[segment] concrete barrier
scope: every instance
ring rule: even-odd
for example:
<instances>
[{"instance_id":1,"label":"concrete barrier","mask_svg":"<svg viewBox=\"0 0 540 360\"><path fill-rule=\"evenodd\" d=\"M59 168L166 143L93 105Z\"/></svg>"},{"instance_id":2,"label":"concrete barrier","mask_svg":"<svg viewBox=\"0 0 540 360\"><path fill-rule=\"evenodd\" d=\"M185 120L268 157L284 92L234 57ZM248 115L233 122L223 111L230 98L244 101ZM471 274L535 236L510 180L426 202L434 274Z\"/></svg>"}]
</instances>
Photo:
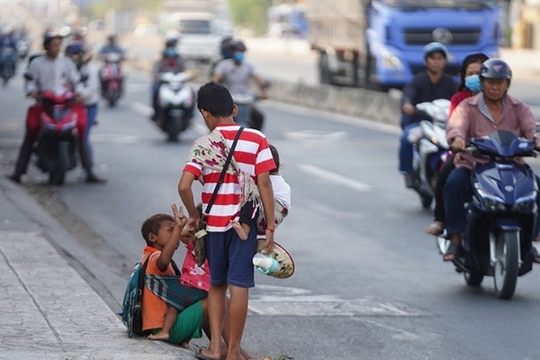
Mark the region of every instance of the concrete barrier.
<instances>
[{"instance_id":1,"label":"concrete barrier","mask_svg":"<svg viewBox=\"0 0 540 360\"><path fill-rule=\"evenodd\" d=\"M301 83L295 83L269 79L272 84L269 90L269 96L272 100L285 103L352 116L392 125L399 125L400 116L399 107L399 100L392 98L386 93L379 92L363 89L326 86L314 86ZM128 66L141 71L151 71L152 64L148 59L136 58L131 58ZM196 84L201 85L209 80L208 75L208 70L201 70L195 82Z\"/></svg>"}]
</instances>

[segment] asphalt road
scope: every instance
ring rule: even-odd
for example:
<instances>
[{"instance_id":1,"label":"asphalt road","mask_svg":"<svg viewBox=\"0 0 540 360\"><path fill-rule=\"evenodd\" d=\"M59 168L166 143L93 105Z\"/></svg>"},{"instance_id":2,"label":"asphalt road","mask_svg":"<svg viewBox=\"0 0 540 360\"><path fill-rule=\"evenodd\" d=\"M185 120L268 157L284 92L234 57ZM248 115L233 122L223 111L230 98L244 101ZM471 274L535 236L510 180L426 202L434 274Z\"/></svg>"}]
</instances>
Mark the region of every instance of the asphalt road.
<instances>
[{"instance_id":1,"label":"asphalt road","mask_svg":"<svg viewBox=\"0 0 540 360\"><path fill-rule=\"evenodd\" d=\"M261 104L267 118L265 133L280 152L283 165L282 173L292 187L292 212L276 233L276 239L292 253L297 265L297 273L287 281L256 275L257 286L251 292L250 310L244 338L244 346L259 357L273 352L290 355L298 360L347 359L391 360L396 359L473 359L478 360L537 359L540 355L538 336L540 329L540 277L538 269L520 278L512 301L503 301L496 298L491 278L486 278L481 288L469 288L449 264L443 263L432 238L422 232L431 219L431 213L422 209L418 197L404 188L397 170L398 129L350 118L266 101ZM144 245L139 229L143 219L156 212L170 212L171 202L181 203L175 188L191 143L206 131L199 116L177 144L166 143L164 135L148 120L149 74L130 71L127 80L127 93L116 108L100 107L99 125L92 130L97 172L109 180L105 185L86 185L80 169L73 171L64 187L49 187L45 176L32 166L22 186L39 200L43 207L61 221L74 238L57 240L65 255L75 259L76 267L113 309L118 310L127 278ZM2 156L2 175L11 172L23 131L23 120L28 101L23 99L21 76L0 91L0 149ZM176 262L182 262L184 250L180 249L175 256ZM540 162L534 161L533 168L540 174Z\"/></svg>"}]
</instances>

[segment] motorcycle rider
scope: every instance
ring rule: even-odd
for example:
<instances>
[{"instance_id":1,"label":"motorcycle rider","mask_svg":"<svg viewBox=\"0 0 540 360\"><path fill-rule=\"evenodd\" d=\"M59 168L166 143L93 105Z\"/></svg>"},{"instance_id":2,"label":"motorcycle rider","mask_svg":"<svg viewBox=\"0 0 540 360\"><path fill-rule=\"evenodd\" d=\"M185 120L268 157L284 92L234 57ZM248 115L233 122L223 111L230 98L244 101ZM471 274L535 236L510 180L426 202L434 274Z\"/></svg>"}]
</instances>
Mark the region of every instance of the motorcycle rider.
<instances>
[{"instance_id":1,"label":"motorcycle rider","mask_svg":"<svg viewBox=\"0 0 540 360\"><path fill-rule=\"evenodd\" d=\"M219 62L223 60L232 58L234 53L235 44L235 40L230 36L225 36L222 40L220 46L220 56L213 60L212 61L210 67L210 78L212 78L214 73L215 68Z\"/></svg>"},{"instance_id":2,"label":"motorcycle rider","mask_svg":"<svg viewBox=\"0 0 540 360\"><path fill-rule=\"evenodd\" d=\"M2 58L2 62L1 66L12 66L12 74L14 74L16 70L17 54L17 42L14 35L14 29L10 25L6 25L2 27L0 34L0 53ZM9 50L9 57L4 58L8 53L7 51L5 52L4 50Z\"/></svg>"},{"instance_id":3,"label":"motorcycle rider","mask_svg":"<svg viewBox=\"0 0 540 360\"><path fill-rule=\"evenodd\" d=\"M123 61L125 56L124 51L117 43L117 37L115 33L110 33L107 38L107 42L99 51L97 56L98 60L105 61L108 54L114 53L120 55L120 61L117 63L119 64ZM101 87L101 92L105 94L105 87L106 83L103 79L103 68L99 72ZM120 93L124 92L123 91L123 81L120 81Z\"/></svg>"},{"instance_id":4,"label":"motorcycle rider","mask_svg":"<svg viewBox=\"0 0 540 360\"><path fill-rule=\"evenodd\" d=\"M81 90L80 75L75 64L71 59L60 54L62 40L63 36L57 33L46 33L42 44L46 54L37 56L30 62L27 70L28 76L25 83L27 97L37 99L40 93L45 90L50 90L54 91L60 87L65 87L77 93ZM26 172L35 141L37 142L40 123L40 115L43 110L42 104L38 101L28 109L26 121L26 130L23 142L19 151L14 173L8 176L12 180L17 183L21 183L21 176ZM77 127L79 131L79 140L83 145L86 125L86 112L83 106L78 106L74 105L74 109L78 114L78 120ZM84 169L88 170L92 168L90 159L87 152L87 147L80 145L81 162Z\"/></svg>"},{"instance_id":5,"label":"motorcycle rider","mask_svg":"<svg viewBox=\"0 0 540 360\"><path fill-rule=\"evenodd\" d=\"M431 42L424 47L423 53L426 69L415 75L411 81L404 86L401 104L402 117L401 120L401 127L403 130L400 140L399 159L399 171L404 174L405 182L407 188L414 188L413 163L413 146L408 140L409 132L414 128L419 126L419 122L424 119L415 115L415 106L420 103L433 101L437 99L445 99L450 100L453 94L457 92L457 84L451 75L444 72L447 58L447 49L443 44L436 42Z\"/></svg>"},{"instance_id":6,"label":"motorcycle rider","mask_svg":"<svg viewBox=\"0 0 540 360\"><path fill-rule=\"evenodd\" d=\"M160 75L165 72L171 72L175 73L184 72L186 69L184 61L176 49L178 38L171 36L166 39L165 49L162 53L162 57L154 65L152 71L153 80L151 92L152 107L155 113L150 117L154 122L161 118L160 110L158 104L158 100L159 88L161 84L160 79ZM191 109L191 113L193 114L194 104Z\"/></svg>"},{"instance_id":7,"label":"motorcycle rider","mask_svg":"<svg viewBox=\"0 0 540 360\"><path fill-rule=\"evenodd\" d=\"M245 45L242 41L236 41L234 45L234 50L232 58L220 61L216 66L213 77L213 81L217 83L222 83L230 92L234 97L234 94L250 93L249 85L252 78L256 81L260 89L260 95L261 99L268 99L267 90L268 84L260 75L254 65L250 62L245 60L245 53L247 49ZM263 114L254 106L252 106L251 113L252 122L262 125Z\"/></svg>"},{"instance_id":8,"label":"motorcycle rider","mask_svg":"<svg viewBox=\"0 0 540 360\"><path fill-rule=\"evenodd\" d=\"M450 100L450 108L448 117L450 117L457 106L460 102L480 92L481 90L479 75L481 64L488 59L488 56L479 52L474 52L467 55L463 60L459 72L461 81L458 87L458 92L454 94ZM444 229L444 223L445 215L443 201L443 191L444 185L449 174L454 169L453 157L450 153L438 175L435 190L435 199L434 222L425 229L426 233L437 236L443 233Z\"/></svg>"},{"instance_id":9,"label":"motorcycle rider","mask_svg":"<svg viewBox=\"0 0 540 360\"><path fill-rule=\"evenodd\" d=\"M507 94L511 82L512 74L511 70L507 63L500 59L492 58L483 63L480 70L480 81L482 89L480 93L461 102L450 117L447 127L447 139L452 149L456 154L454 160L455 168L450 174L444 187L443 194L446 217L446 228L451 240L450 246L443 257L443 261L453 261L460 255L462 235L465 229L466 217L466 211L464 204L471 199L472 191L470 177L473 163L485 162L486 160L461 151L466 147L466 140L475 137L487 136L497 130L507 130L521 137L529 139L536 138L536 147L540 149L540 138L536 133L536 119L525 103ZM540 262L536 254L534 262ZM536 228L533 235L538 236L538 232ZM537 195L537 204L539 204L540 195ZM537 175L536 180L540 182Z\"/></svg>"},{"instance_id":10,"label":"motorcycle rider","mask_svg":"<svg viewBox=\"0 0 540 360\"><path fill-rule=\"evenodd\" d=\"M65 47L65 54L74 61L81 76L81 81L82 85L79 89L79 93L83 100L86 110L87 116L86 129L84 138L87 149L89 161L89 165L86 169L87 174L86 181L92 183L104 183L106 180L99 177L93 172L93 148L90 139L90 132L92 128L96 123L96 117L98 112L99 94L99 78L97 69L90 63L91 58L87 57L86 48L83 42L77 41L73 41Z\"/></svg>"}]
</instances>

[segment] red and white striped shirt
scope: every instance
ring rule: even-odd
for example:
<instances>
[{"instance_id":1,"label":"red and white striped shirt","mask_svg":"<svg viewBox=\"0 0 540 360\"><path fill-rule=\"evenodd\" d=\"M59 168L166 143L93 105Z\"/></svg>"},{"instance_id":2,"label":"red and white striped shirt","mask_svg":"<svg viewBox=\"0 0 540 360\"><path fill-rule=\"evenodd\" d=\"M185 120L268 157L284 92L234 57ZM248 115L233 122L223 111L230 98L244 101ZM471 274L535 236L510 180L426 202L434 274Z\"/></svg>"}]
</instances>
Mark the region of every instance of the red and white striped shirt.
<instances>
[{"instance_id":1,"label":"red and white striped shirt","mask_svg":"<svg viewBox=\"0 0 540 360\"><path fill-rule=\"evenodd\" d=\"M256 180L259 174L276 168L266 137L261 132L254 129L245 128L239 138L233 156L240 170L249 174ZM208 217L208 230L214 232L224 232L231 228L230 221L238 217L240 206L240 198L241 190L237 176L226 173ZM204 210L206 208L221 174L220 171L211 169L197 163L195 158L189 158L183 170L193 173L197 179L202 175L203 183L201 198ZM232 146L233 141L240 126L236 124L220 124L217 128L226 140L228 149Z\"/></svg>"}]
</instances>

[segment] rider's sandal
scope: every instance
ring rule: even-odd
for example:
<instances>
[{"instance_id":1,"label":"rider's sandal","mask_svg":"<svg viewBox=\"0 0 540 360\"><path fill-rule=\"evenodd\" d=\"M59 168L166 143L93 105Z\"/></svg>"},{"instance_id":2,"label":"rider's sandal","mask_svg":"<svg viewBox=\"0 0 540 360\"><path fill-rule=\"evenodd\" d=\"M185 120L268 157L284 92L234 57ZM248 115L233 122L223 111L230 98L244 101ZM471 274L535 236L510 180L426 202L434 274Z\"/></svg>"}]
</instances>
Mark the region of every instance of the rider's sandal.
<instances>
[{"instance_id":1,"label":"rider's sandal","mask_svg":"<svg viewBox=\"0 0 540 360\"><path fill-rule=\"evenodd\" d=\"M461 251L461 245L453 243L450 243L450 244L446 252L443 256L443 261L456 261Z\"/></svg>"},{"instance_id":2,"label":"rider's sandal","mask_svg":"<svg viewBox=\"0 0 540 360\"><path fill-rule=\"evenodd\" d=\"M434 222L425 228L425 232L428 234L436 236L442 235L444 231L444 227L440 225L436 222Z\"/></svg>"}]
</instances>

